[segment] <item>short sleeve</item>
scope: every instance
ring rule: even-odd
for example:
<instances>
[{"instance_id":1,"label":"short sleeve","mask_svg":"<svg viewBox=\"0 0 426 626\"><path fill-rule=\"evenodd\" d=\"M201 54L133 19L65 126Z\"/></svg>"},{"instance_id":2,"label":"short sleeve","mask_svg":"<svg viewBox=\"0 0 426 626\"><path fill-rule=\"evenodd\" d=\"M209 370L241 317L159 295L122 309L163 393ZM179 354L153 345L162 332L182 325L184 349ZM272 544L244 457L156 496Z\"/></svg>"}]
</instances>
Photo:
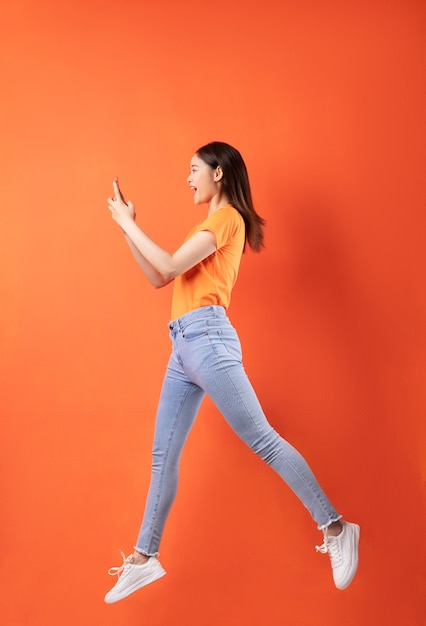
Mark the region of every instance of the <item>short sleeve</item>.
<instances>
[{"instance_id":1,"label":"short sleeve","mask_svg":"<svg viewBox=\"0 0 426 626\"><path fill-rule=\"evenodd\" d=\"M214 233L216 240L216 246L218 250L228 243L232 239L233 239L243 226L243 220L241 216L235 208L231 206L227 206L220 209L207 218L207 219L196 227L196 232L207 230Z\"/></svg>"}]
</instances>

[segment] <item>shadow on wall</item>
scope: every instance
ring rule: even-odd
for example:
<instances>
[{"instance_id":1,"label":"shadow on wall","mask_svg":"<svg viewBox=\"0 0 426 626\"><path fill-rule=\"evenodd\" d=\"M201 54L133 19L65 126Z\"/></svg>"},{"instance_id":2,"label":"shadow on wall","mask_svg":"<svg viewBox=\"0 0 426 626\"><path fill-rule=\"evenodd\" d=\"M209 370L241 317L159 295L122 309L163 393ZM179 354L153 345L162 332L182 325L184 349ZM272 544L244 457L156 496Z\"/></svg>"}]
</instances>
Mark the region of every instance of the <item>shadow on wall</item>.
<instances>
[{"instance_id":1,"label":"shadow on wall","mask_svg":"<svg viewBox=\"0 0 426 626\"><path fill-rule=\"evenodd\" d=\"M267 224L267 245L265 257L258 265L262 267L262 273L270 277L269 284L274 287L261 288L261 296L267 300L266 310L277 318L270 321L281 330L276 353L288 354L289 349L297 353L304 364L314 363L316 357L320 360L318 365L333 367L340 372L344 369L353 382L357 381L364 396L368 396L370 405L375 406L377 401L374 376L386 339L382 332L383 324L381 304L371 299L372 290L368 278L363 273L364 254L359 250L362 244L353 233L350 222L344 208L324 199L324 194L297 190L281 194L283 210L274 212L273 222ZM249 277L243 276L247 283Z\"/></svg>"},{"instance_id":2,"label":"shadow on wall","mask_svg":"<svg viewBox=\"0 0 426 626\"><path fill-rule=\"evenodd\" d=\"M269 359L269 380L271 376L271 359L282 366L273 383L268 386L263 404L278 430L285 436L289 426L296 443L303 438L303 449L309 457L318 455L318 443L327 438L328 451L358 475L357 488L363 495L364 504L391 511L391 506L380 485L392 482L396 490L404 490L404 474L417 483L415 462L411 461L415 444L415 433L409 419L401 433L400 418L405 412L404 369L407 365L392 309L399 293L386 290L381 283L377 255L381 255L380 268L383 267L383 257L389 256L388 272L392 271L392 250L380 241L368 243L369 216L364 213L359 215L357 206L346 206L326 199L326 194L299 191L285 198L282 211L274 213L274 224L269 225L268 247L273 249L270 272L274 273L275 295L281 304L276 322L280 332Z\"/></svg>"},{"instance_id":3,"label":"shadow on wall","mask_svg":"<svg viewBox=\"0 0 426 626\"><path fill-rule=\"evenodd\" d=\"M266 413L272 416L278 430L285 435L288 425L296 422L296 428L310 428L310 441L322 436L325 425L330 431L327 436L341 444L355 442L359 432L387 419L386 382L385 374L391 341L379 299L375 299L375 291L371 276L365 274L366 261L354 207L346 208L326 199L326 194L307 190L287 191L281 202L284 210L274 213L273 223L268 223L266 255L261 264L274 288L261 291L270 324L275 324L279 331L275 345L262 346L256 340L256 358L265 359L265 380L260 386L266 388L261 395ZM353 455L354 468L360 461L355 445L349 445L348 456ZM272 367L273 362L280 364L280 368ZM342 418L347 423L340 429Z\"/></svg>"},{"instance_id":4,"label":"shadow on wall","mask_svg":"<svg viewBox=\"0 0 426 626\"><path fill-rule=\"evenodd\" d=\"M354 216L342 206L336 206L315 195L306 196L288 204L283 214L282 230L285 234L286 245L283 287L294 324L322 345L324 358L335 362L336 367L344 369L358 385L356 391L368 400L368 406L376 413L382 413L381 377L392 354L393 334L395 330L386 315L387 303L383 301L380 286L375 283L373 258L369 259Z\"/></svg>"}]
</instances>

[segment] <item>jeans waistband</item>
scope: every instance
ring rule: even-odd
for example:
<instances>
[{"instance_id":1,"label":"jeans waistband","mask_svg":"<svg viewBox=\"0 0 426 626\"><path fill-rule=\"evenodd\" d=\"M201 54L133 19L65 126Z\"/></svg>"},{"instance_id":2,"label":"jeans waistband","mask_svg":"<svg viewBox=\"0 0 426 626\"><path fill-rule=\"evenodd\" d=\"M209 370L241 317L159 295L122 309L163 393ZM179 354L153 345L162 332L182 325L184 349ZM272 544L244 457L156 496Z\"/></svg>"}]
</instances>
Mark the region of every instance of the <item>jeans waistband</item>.
<instances>
[{"instance_id":1,"label":"jeans waistband","mask_svg":"<svg viewBox=\"0 0 426 626\"><path fill-rule=\"evenodd\" d=\"M178 318L169 322L168 325L169 330L179 330L183 331L189 324L199 320L213 318L226 318L227 316L225 308L220 305L209 305L203 307L197 308Z\"/></svg>"}]
</instances>

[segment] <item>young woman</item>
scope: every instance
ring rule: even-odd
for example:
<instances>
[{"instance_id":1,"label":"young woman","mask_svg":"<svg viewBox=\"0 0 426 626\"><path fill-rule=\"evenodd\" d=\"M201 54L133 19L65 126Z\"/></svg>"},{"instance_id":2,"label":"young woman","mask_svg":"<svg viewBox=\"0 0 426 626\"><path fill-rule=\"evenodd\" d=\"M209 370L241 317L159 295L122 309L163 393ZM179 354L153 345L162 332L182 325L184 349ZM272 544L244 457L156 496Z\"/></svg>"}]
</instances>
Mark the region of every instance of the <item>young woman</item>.
<instances>
[{"instance_id":1,"label":"young woman","mask_svg":"<svg viewBox=\"0 0 426 626\"><path fill-rule=\"evenodd\" d=\"M167 517L175 497L181 453L204 396L208 394L231 427L249 447L276 471L300 499L324 534L324 542L317 550L330 555L335 585L342 590L352 582L358 563L359 526L343 521L326 496L303 457L270 426L243 368L239 339L227 316L232 289L236 281L242 253L248 244L256 253L262 249L264 221L254 210L246 166L239 152L227 143L213 142L202 147L193 156L187 181L194 194L194 204L208 204L207 218L194 228L176 252L170 254L154 243L136 223L133 203L124 201L117 182L113 183L114 197L108 199L108 206L113 218L121 228L137 262L147 278L156 289L174 281L171 320L168 326L172 345L172 351L165 375L157 413L153 450L151 481L142 524L133 554L125 558L122 566L109 569L111 575L118 574L118 581L105 597L106 603L113 603L163 576L165 572L157 558L160 542Z\"/></svg>"}]
</instances>

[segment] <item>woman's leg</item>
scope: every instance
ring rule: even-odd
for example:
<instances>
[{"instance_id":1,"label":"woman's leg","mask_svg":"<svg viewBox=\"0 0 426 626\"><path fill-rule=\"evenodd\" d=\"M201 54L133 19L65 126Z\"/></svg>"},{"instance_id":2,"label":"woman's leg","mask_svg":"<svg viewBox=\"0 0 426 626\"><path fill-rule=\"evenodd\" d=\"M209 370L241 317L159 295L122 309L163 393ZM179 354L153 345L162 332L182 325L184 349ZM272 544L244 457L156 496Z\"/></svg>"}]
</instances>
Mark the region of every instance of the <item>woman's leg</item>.
<instances>
[{"instance_id":1,"label":"woman's leg","mask_svg":"<svg viewBox=\"0 0 426 626\"><path fill-rule=\"evenodd\" d=\"M226 317L207 322L207 334L200 340L199 353L200 362L192 365L192 371L188 373L210 397L233 429L246 444L278 473L300 499L320 528L324 528L336 522L341 517L331 504L307 463L300 453L274 430L268 422L256 395L242 365L240 344L236 333Z\"/></svg>"},{"instance_id":2,"label":"woman's leg","mask_svg":"<svg viewBox=\"0 0 426 626\"><path fill-rule=\"evenodd\" d=\"M222 370L219 380L222 391L218 392L218 388L214 386L206 386L206 390L231 427L238 435L252 450L278 473L298 497L309 511L312 517L321 529L337 521L341 517L331 504L304 458L294 447L277 433L268 422L249 380L241 366L240 370L234 368ZM224 392L225 388L234 396L232 400Z\"/></svg>"},{"instance_id":3,"label":"woman's leg","mask_svg":"<svg viewBox=\"0 0 426 626\"><path fill-rule=\"evenodd\" d=\"M190 382L183 372L178 356L173 352L166 372L157 413L153 450L152 471L151 481L142 525L134 553L123 560L123 565L109 569L110 574L119 576L115 585L105 596L105 602L109 604L121 600L137 590L159 579L166 573L156 557L165 523L176 493L180 458L184 444L194 421L204 395L199 386Z\"/></svg>"},{"instance_id":4,"label":"woman's leg","mask_svg":"<svg viewBox=\"0 0 426 626\"><path fill-rule=\"evenodd\" d=\"M205 394L198 385L192 383L186 376L174 352L170 359L164 380L157 412L152 458L152 470L151 481L142 524L135 548L137 552L150 556L158 553L159 546L165 523L176 494L178 480L179 464L183 448Z\"/></svg>"}]
</instances>

